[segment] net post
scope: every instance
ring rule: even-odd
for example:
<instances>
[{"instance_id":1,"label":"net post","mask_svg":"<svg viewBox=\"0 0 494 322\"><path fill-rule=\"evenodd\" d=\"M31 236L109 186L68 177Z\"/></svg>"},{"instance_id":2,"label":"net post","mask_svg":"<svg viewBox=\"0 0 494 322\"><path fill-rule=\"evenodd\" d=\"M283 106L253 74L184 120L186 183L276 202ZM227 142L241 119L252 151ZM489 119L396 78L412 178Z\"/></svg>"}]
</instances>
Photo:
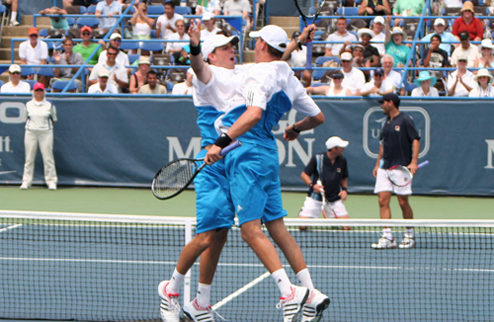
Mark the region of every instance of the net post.
<instances>
[{"instance_id":1,"label":"net post","mask_svg":"<svg viewBox=\"0 0 494 322\"><path fill-rule=\"evenodd\" d=\"M184 303L189 303L191 300L191 270L189 270L186 274L184 280ZM191 241L192 237L192 226L193 218L188 217L185 221L185 245Z\"/></svg>"}]
</instances>

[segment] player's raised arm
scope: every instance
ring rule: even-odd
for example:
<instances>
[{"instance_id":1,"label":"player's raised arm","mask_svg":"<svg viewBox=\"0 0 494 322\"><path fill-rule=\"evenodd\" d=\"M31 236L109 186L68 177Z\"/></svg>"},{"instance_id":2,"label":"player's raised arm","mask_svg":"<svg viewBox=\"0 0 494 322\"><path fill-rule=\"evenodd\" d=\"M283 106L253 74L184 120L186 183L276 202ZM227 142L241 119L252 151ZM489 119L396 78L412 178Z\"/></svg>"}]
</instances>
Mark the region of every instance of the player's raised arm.
<instances>
[{"instance_id":1,"label":"player's raised arm","mask_svg":"<svg viewBox=\"0 0 494 322\"><path fill-rule=\"evenodd\" d=\"M199 81L200 81L204 84L208 83L211 77L211 72L204 60L204 58L201 52L200 34L201 26L201 21L197 19L197 24L192 18L188 32L190 39L190 59L191 67Z\"/></svg>"}]
</instances>

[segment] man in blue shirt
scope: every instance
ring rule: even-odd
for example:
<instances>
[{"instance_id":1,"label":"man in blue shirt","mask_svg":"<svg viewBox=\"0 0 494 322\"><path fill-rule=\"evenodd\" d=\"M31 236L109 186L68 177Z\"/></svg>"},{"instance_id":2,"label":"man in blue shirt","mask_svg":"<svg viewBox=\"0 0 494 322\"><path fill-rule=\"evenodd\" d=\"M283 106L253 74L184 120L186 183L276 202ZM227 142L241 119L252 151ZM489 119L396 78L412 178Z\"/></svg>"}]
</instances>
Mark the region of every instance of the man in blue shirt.
<instances>
[{"instance_id":1,"label":"man in blue shirt","mask_svg":"<svg viewBox=\"0 0 494 322\"><path fill-rule=\"evenodd\" d=\"M99 28L104 29L109 29L113 27L117 22L118 18L111 18L115 15L120 15L122 12L122 4L115 0L106 0L98 3L96 9L95 16L100 19ZM101 18L101 16L105 16L105 14L109 18Z\"/></svg>"},{"instance_id":2,"label":"man in blue shirt","mask_svg":"<svg viewBox=\"0 0 494 322\"><path fill-rule=\"evenodd\" d=\"M420 40L430 42L433 35L439 35L441 38L441 42L442 42L439 46L439 48L447 52L448 56L450 56L454 48L454 45L447 42L457 42L456 37L451 33L446 31L447 24L443 18L437 18L434 22L434 28L435 32L427 35Z\"/></svg>"}]
</instances>

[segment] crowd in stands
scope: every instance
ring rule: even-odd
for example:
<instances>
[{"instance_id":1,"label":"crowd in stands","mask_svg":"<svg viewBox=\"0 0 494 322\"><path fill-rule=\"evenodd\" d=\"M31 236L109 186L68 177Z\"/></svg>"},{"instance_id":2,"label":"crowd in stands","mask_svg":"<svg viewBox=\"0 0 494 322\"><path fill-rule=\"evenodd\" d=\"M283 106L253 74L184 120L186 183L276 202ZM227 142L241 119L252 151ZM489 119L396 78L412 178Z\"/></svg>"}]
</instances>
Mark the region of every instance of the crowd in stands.
<instances>
[{"instance_id":1,"label":"crowd in stands","mask_svg":"<svg viewBox=\"0 0 494 322\"><path fill-rule=\"evenodd\" d=\"M331 7L332 18L325 17L316 23L316 40L323 40L323 50L315 51L315 66L329 68L323 75L311 70L301 70L306 64L306 47L301 43L288 60L289 65L298 68L296 75L307 86L307 92L315 95L338 96L365 96L376 97L391 92L418 97L429 96L494 97L492 71L494 58L489 19L479 19L476 15L485 16L487 12L494 13L494 2L485 1L483 8L477 2L454 0L439 0L431 2L434 16L423 18L422 27L418 25L425 6L425 0L363 0L355 12L361 19L334 16L337 12ZM91 0L63 0L64 8L47 8L39 13L51 15L51 27L47 38L60 38L61 44L50 46L40 38L40 29L29 28L28 39L19 45L20 64L8 71L11 78L8 89L25 88L15 72L26 65L74 65L74 67L53 67L53 75L22 75L27 80L37 79L48 87L57 81L69 81L86 61L84 71L75 82L78 92L84 91L80 76L85 77L86 90L90 93L172 94L191 95L191 75L187 70L190 51L187 30L190 18L176 12L176 1L164 2L160 16L148 12L155 7L138 0L130 10L131 18L126 18L124 29L114 27L130 1L120 0L103 0L94 5ZM195 13L202 16L201 40L219 33L228 33L223 20L214 18L218 15L234 15L243 17L244 30L248 30L253 9L249 0L198 0ZM68 19L71 14L79 14L84 11L94 15L100 21L95 27L70 25ZM151 46L123 46L128 39L143 41ZM151 69L153 65L185 66L177 69ZM417 30L421 30L415 49L411 44ZM163 39L163 42L145 42L151 39ZM414 70L415 66L429 70ZM296 41L299 33L291 35ZM244 48L239 44L238 51ZM409 71L404 75L405 67Z\"/></svg>"}]
</instances>

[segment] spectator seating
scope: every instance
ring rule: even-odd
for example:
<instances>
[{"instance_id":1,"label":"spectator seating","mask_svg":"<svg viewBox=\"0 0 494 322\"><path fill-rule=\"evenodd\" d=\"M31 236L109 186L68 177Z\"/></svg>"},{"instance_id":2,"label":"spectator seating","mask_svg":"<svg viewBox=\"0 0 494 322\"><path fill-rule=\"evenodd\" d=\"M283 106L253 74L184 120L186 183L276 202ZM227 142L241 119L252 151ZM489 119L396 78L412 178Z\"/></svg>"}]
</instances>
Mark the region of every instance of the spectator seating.
<instances>
[{"instance_id":1,"label":"spectator seating","mask_svg":"<svg viewBox=\"0 0 494 322\"><path fill-rule=\"evenodd\" d=\"M410 95L413 90L414 89L418 87L415 83L412 82L412 83L407 84L405 87L406 95Z\"/></svg>"},{"instance_id":2,"label":"spectator seating","mask_svg":"<svg viewBox=\"0 0 494 322\"><path fill-rule=\"evenodd\" d=\"M93 14L93 16L96 12L96 5L92 5L87 8L87 13L89 14Z\"/></svg>"},{"instance_id":3,"label":"spectator seating","mask_svg":"<svg viewBox=\"0 0 494 322\"><path fill-rule=\"evenodd\" d=\"M152 15L160 15L164 14L164 6L147 6L148 10L147 14Z\"/></svg>"},{"instance_id":4,"label":"spectator seating","mask_svg":"<svg viewBox=\"0 0 494 322\"><path fill-rule=\"evenodd\" d=\"M176 6L175 9L175 13L182 15L190 15L192 13L192 9L190 7L186 6L185 7L181 6Z\"/></svg>"},{"instance_id":5,"label":"spectator seating","mask_svg":"<svg viewBox=\"0 0 494 322\"><path fill-rule=\"evenodd\" d=\"M321 56L316 58L315 63L316 67L322 67L325 61L334 61L340 65L341 65L341 61L339 56Z\"/></svg>"},{"instance_id":6,"label":"spectator seating","mask_svg":"<svg viewBox=\"0 0 494 322\"><path fill-rule=\"evenodd\" d=\"M52 92L62 92L62 90L66 87L69 82L70 81L57 81L59 80L52 82ZM74 81L69 88L68 87L67 91L76 91L78 87L78 86Z\"/></svg>"},{"instance_id":7,"label":"spectator seating","mask_svg":"<svg viewBox=\"0 0 494 322\"><path fill-rule=\"evenodd\" d=\"M342 16L357 16L358 14L359 7L340 7L336 9L336 14Z\"/></svg>"},{"instance_id":8,"label":"spectator seating","mask_svg":"<svg viewBox=\"0 0 494 322\"><path fill-rule=\"evenodd\" d=\"M37 82L36 80L31 80L25 79L27 80L22 80L30 84L30 86L31 90L32 90L34 86ZM22 68L23 70L25 69L23 68Z\"/></svg>"},{"instance_id":9,"label":"spectator seating","mask_svg":"<svg viewBox=\"0 0 494 322\"><path fill-rule=\"evenodd\" d=\"M55 77L55 75L53 71L53 67L40 67L39 69L38 67L36 74L43 76L51 77Z\"/></svg>"},{"instance_id":10,"label":"spectator seating","mask_svg":"<svg viewBox=\"0 0 494 322\"><path fill-rule=\"evenodd\" d=\"M1 22L0 23L0 39L1 39L3 32L3 28L6 21L6 19L7 9L5 5L0 5Z\"/></svg>"},{"instance_id":11,"label":"spectator seating","mask_svg":"<svg viewBox=\"0 0 494 322\"><path fill-rule=\"evenodd\" d=\"M174 62L174 56L170 54L155 54L151 57L152 59L152 64L161 66L172 65Z\"/></svg>"},{"instance_id":12,"label":"spectator seating","mask_svg":"<svg viewBox=\"0 0 494 322\"><path fill-rule=\"evenodd\" d=\"M120 46L120 49L125 50L135 50L139 49L139 42L137 41L133 41L131 42L127 41L123 41Z\"/></svg>"},{"instance_id":13,"label":"spectator seating","mask_svg":"<svg viewBox=\"0 0 494 322\"><path fill-rule=\"evenodd\" d=\"M132 64L137 60L139 59L140 55L138 54L128 54L129 62L131 64Z\"/></svg>"},{"instance_id":14,"label":"spectator seating","mask_svg":"<svg viewBox=\"0 0 494 322\"><path fill-rule=\"evenodd\" d=\"M87 10L87 8L83 6L80 6L80 14L86 14Z\"/></svg>"},{"instance_id":15,"label":"spectator seating","mask_svg":"<svg viewBox=\"0 0 494 322\"><path fill-rule=\"evenodd\" d=\"M77 19L76 22L77 27L89 26L89 27L93 28L99 25L99 19L95 17L81 17Z\"/></svg>"},{"instance_id":16,"label":"spectator seating","mask_svg":"<svg viewBox=\"0 0 494 322\"><path fill-rule=\"evenodd\" d=\"M0 87L4 85L6 83L2 80L0 80Z\"/></svg>"},{"instance_id":17,"label":"spectator seating","mask_svg":"<svg viewBox=\"0 0 494 322\"><path fill-rule=\"evenodd\" d=\"M186 78L186 69L169 69L168 74L168 80L172 81L170 82L178 83L183 82Z\"/></svg>"},{"instance_id":18,"label":"spectator seating","mask_svg":"<svg viewBox=\"0 0 494 322\"><path fill-rule=\"evenodd\" d=\"M22 66L21 71L21 76L26 76L36 74L36 68L32 67Z\"/></svg>"},{"instance_id":19,"label":"spectator seating","mask_svg":"<svg viewBox=\"0 0 494 322\"><path fill-rule=\"evenodd\" d=\"M145 50L151 52L161 52L164 50L165 46L162 42L142 42L138 45L141 50Z\"/></svg>"}]
</instances>

